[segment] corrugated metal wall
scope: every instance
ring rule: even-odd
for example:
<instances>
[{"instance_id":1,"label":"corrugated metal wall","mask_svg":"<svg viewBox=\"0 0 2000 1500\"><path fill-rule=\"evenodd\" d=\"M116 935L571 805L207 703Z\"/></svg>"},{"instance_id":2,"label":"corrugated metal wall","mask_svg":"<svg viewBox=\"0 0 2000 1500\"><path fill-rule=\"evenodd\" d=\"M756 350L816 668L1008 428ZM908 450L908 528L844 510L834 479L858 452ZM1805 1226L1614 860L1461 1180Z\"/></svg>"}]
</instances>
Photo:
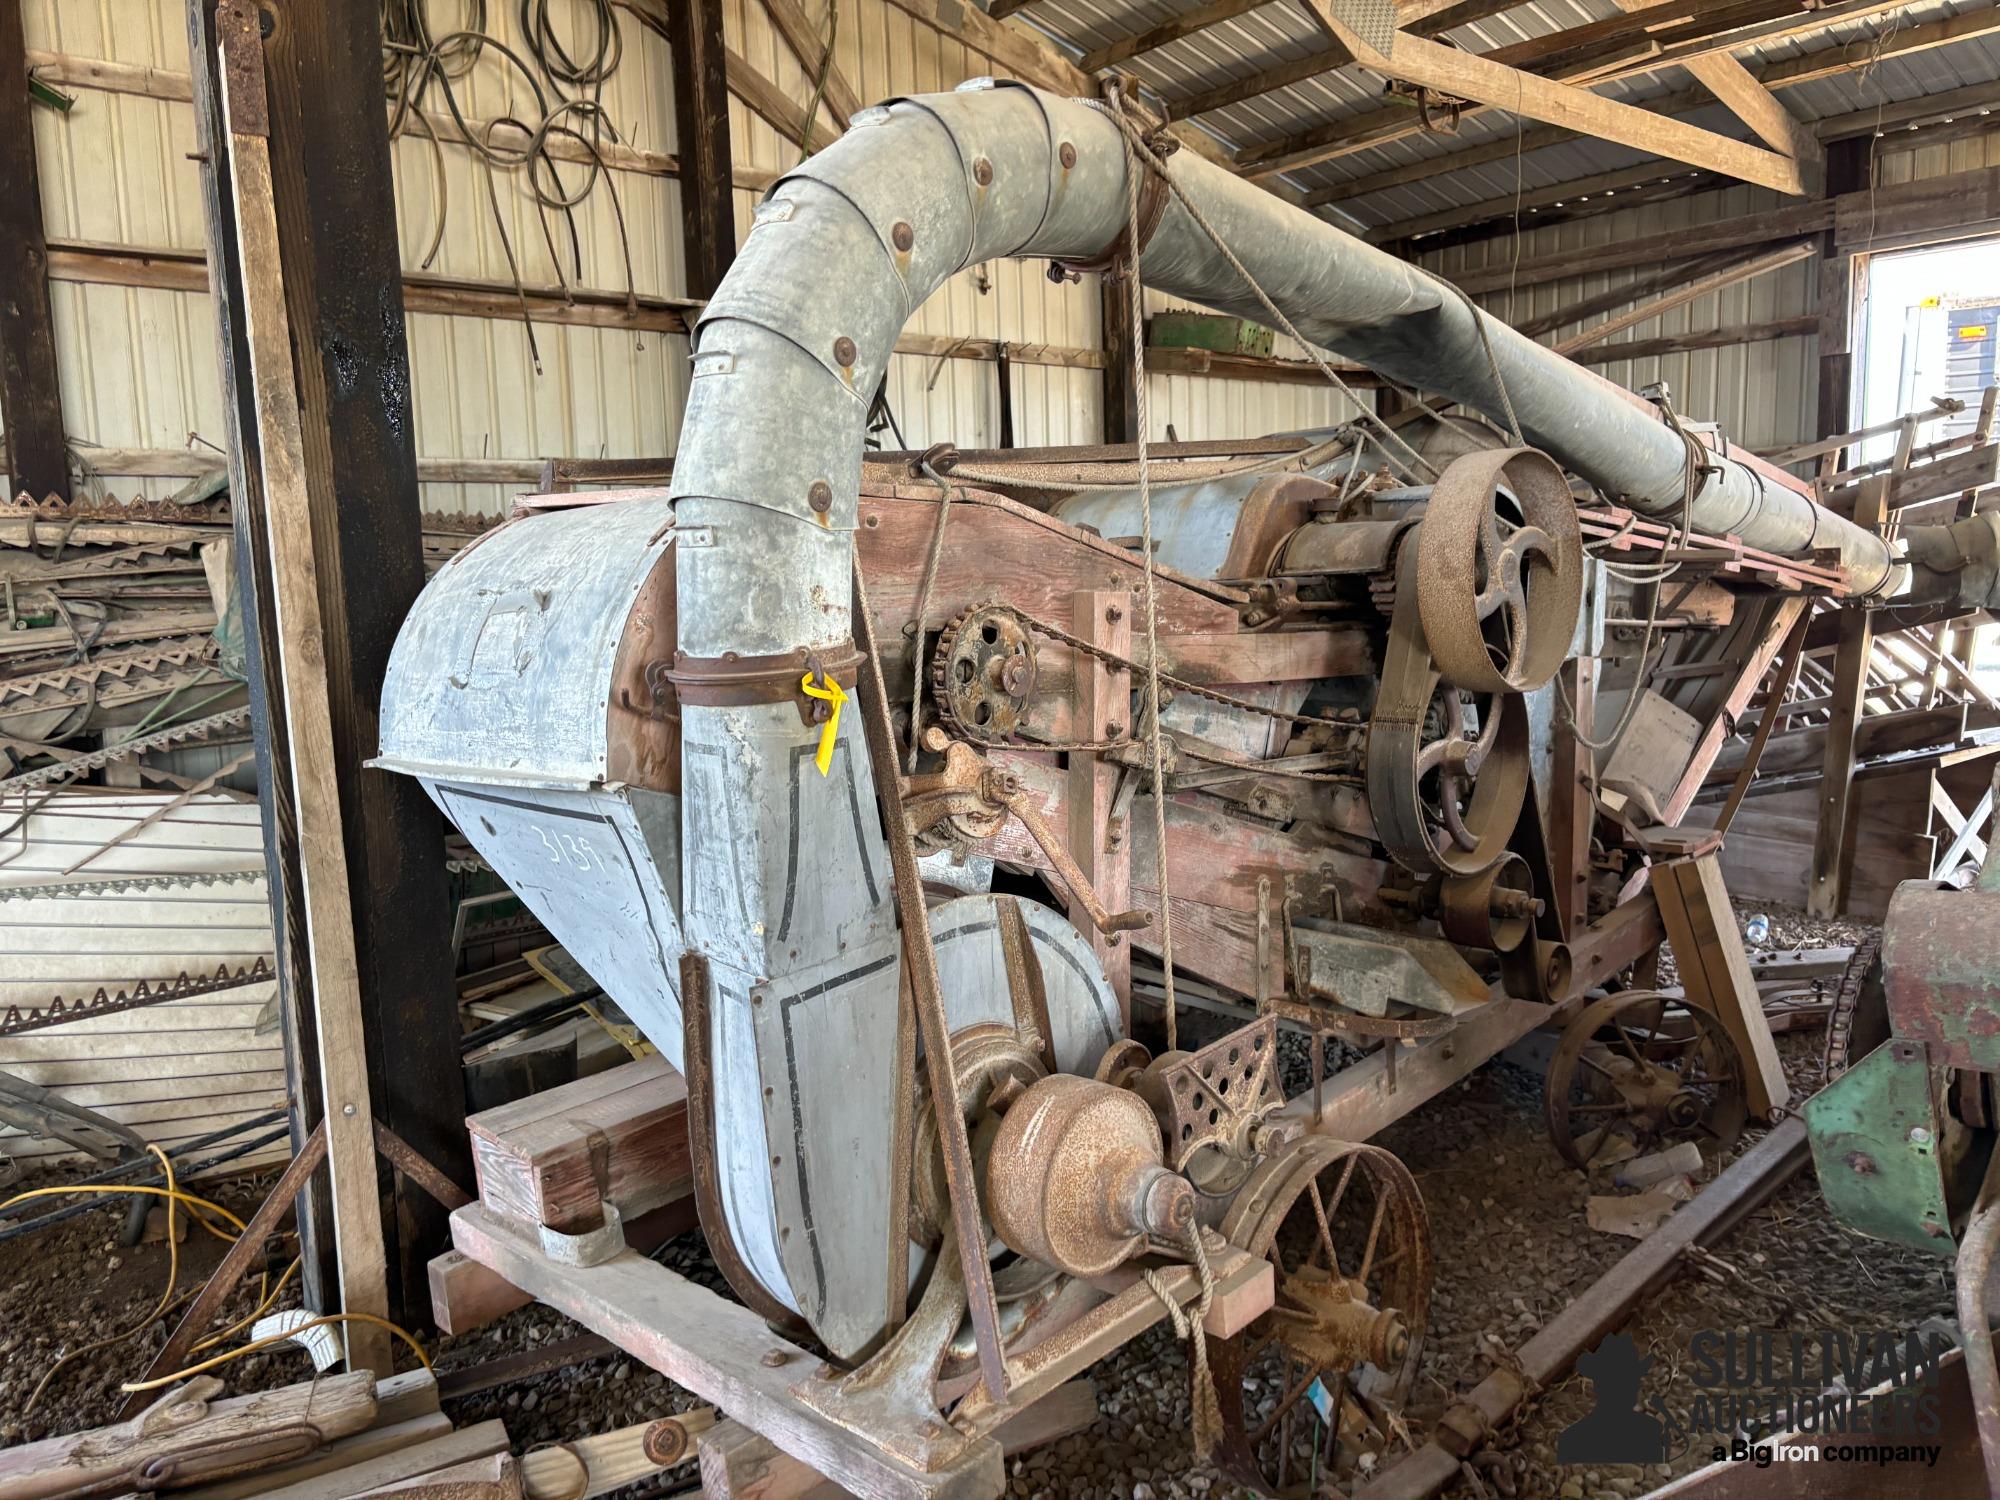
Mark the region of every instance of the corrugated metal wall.
<instances>
[{"instance_id":1,"label":"corrugated metal wall","mask_svg":"<svg viewBox=\"0 0 2000 1500\"><path fill-rule=\"evenodd\" d=\"M223 441L224 421L208 300L202 294L57 281L51 287L66 426L72 439L113 448L184 448L193 434L215 445ZM113 93L79 91L68 115L35 110L45 230L49 238L201 251L204 229L190 105ZM28 47L187 72L183 10L162 0L23 0ZM178 480L113 481L117 494L171 492Z\"/></svg>"},{"instance_id":2,"label":"corrugated metal wall","mask_svg":"<svg viewBox=\"0 0 2000 1500\"><path fill-rule=\"evenodd\" d=\"M652 456L673 452L687 387L687 340L680 335L538 325L484 318L414 313L409 320L419 458L437 460ZM399 221L405 269L486 282L510 282L510 249L525 283L624 294L629 243L631 287L642 295L683 295L678 183L664 175L614 168L575 212L575 244L560 214L543 219L519 172L493 175L505 236L495 224L485 167L461 144L438 147L412 129L395 144ZM213 451L225 430L206 295L62 280L52 285L67 426L82 449ZM203 233L191 108L183 101L69 85L77 104L67 115L36 111L47 232L52 240L199 252ZM959 275L916 314L910 333L1092 350L1100 346L1097 282L1053 285L1035 264L997 263ZM881 0L841 0L836 49L842 71L864 99L940 90L992 69L984 57ZM25 0L29 49L186 74L184 23L180 0ZM999 440L998 367L989 361L924 354L894 359L887 394L907 444L991 445ZM1339 398L1306 386L1162 376L1153 379L1153 431L1189 438L1260 432L1328 421ZM662 37L621 10L626 57L604 92L604 107L629 146L673 152L673 59ZM1102 430L1099 371L1017 361L1010 368L1016 444L1095 442ZM812 85L757 0L730 0L724 19L731 47L801 105ZM522 75L492 50L455 86L467 118L533 114ZM771 171L791 166L798 149L734 99L730 119L738 165ZM517 484L426 483L426 508L499 512ZM180 479L106 477L113 493L165 495ZM560 36L587 34L587 12L575 0L553 6ZM515 8L493 6L485 24L518 51ZM746 232L756 194L738 191L739 233ZM574 186L585 168L562 162L559 171ZM808 18L823 25L824 5L807 0Z\"/></svg>"},{"instance_id":3,"label":"corrugated metal wall","mask_svg":"<svg viewBox=\"0 0 2000 1500\"><path fill-rule=\"evenodd\" d=\"M1805 335L1596 366L1607 378L1636 389L1659 379L1668 382L1683 415L1720 421L1730 439L1754 450L1817 439L1817 337ZM1745 186L1687 196L1422 255L1421 264L1446 276L1504 268L1515 260L1673 232L1677 229L1758 212L1784 201L1769 191ZM1731 329L1818 313L1817 262L1809 259L1695 301L1615 336L1605 347L1681 334ZM1884 187L2000 165L2000 128L1986 134L1932 144L1899 145L1895 134L1876 142L1875 181ZM1484 295L1480 304L1512 323L1527 321L1648 274L1650 267L1637 267ZM1588 326L1578 321L1542 336L1551 343Z\"/></svg>"},{"instance_id":4,"label":"corrugated metal wall","mask_svg":"<svg viewBox=\"0 0 2000 1500\"><path fill-rule=\"evenodd\" d=\"M656 455L673 451L686 393L687 341L682 335L541 324L532 334L518 321L417 313L409 319L419 457L440 460ZM541 215L519 172L493 174L504 238L489 202L488 171L468 149L408 133L395 145L399 221L406 268L490 283L510 281L510 251L525 281L621 295L630 287L643 296L683 294L678 183L657 173L615 168L575 211L574 242L561 214ZM74 439L111 449L202 449L221 440L223 421L207 300L202 293L58 281L52 287L67 422ZM47 232L55 240L199 252L203 233L190 107L183 102L76 86L72 112L36 111ZM1762 448L1812 437L1816 371L1810 335L1600 366L1609 378L1634 386L1665 378L1686 413L1720 420L1736 441ZM1093 350L1100 345L1097 283L1052 284L1035 264L994 263L957 276L912 319L911 334ZM948 88L991 67L984 57L881 0L839 0L836 53L845 77L866 100ZM1153 435L1204 438L1323 425L1351 415L1338 393L1315 385L1156 375L1148 382ZM25 0L30 49L186 73L180 0ZM987 360L909 353L893 360L887 393L906 444L991 445L999 440L998 368ZM1427 255L1424 262L1448 275L1757 211L1777 200L1747 186L1663 202ZM662 37L621 9L626 57L604 92L604 108L630 146L673 151L673 61ZM1010 370L1016 443L1094 442L1102 432L1099 371L1017 361ZM1623 341L1742 326L1816 311L1815 269L1809 261L1706 298L1619 336ZM724 18L731 48L801 105L813 87L758 0L728 0ZM1927 146L1881 142L1878 178L1889 184L2000 161L2000 134ZM468 118L533 114L523 76L492 49L456 87ZM1632 269L1487 297L1493 311L1519 322L1643 273ZM735 99L730 121L739 165L768 172L791 166L798 149ZM518 484L428 483L428 508L498 512ZM578 0L556 0L558 34L587 36L590 14ZM500 40L519 50L514 7L491 6L486 19ZM178 479L110 479L115 492L164 494ZM739 234L747 229L756 194L738 189ZM805 0L808 19L825 25L825 0ZM585 168L563 162L560 174L573 187Z\"/></svg>"},{"instance_id":5,"label":"corrugated metal wall","mask_svg":"<svg viewBox=\"0 0 2000 1500\"><path fill-rule=\"evenodd\" d=\"M1719 421L1730 440L1751 449L1767 449L1816 437L1817 368L1815 336L1804 336L1599 365L1597 370L1612 381L1636 389L1660 379L1670 384L1678 409L1691 419ZM1676 229L1757 212L1781 202L1774 192L1745 186L1649 204L1423 255L1421 264L1447 277L1505 267L1515 260L1670 233ZM1809 259L1700 299L1613 337L1611 344L1744 326L1818 313L1817 264ZM1640 267L1553 282L1479 297L1480 304L1510 323L1522 323L1644 276L1650 268ZM1542 339L1552 343L1588 326L1582 322L1562 326Z\"/></svg>"}]
</instances>

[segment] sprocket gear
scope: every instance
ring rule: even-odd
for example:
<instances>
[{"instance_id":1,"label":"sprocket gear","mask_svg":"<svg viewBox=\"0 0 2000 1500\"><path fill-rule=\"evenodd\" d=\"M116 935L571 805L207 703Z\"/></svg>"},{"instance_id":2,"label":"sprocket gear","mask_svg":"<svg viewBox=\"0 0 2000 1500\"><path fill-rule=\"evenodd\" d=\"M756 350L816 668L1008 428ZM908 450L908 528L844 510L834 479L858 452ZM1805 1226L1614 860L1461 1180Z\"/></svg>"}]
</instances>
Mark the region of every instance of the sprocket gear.
<instances>
[{"instance_id":1,"label":"sprocket gear","mask_svg":"<svg viewBox=\"0 0 2000 1500\"><path fill-rule=\"evenodd\" d=\"M937 712L961 737L982 744L1001 743L1020 730L1037 677L1037 650L1031 630L1018 612L999 604L979 604L964 611L944 628L931 661L931 682Z\"/></svg>"}]
</instances>

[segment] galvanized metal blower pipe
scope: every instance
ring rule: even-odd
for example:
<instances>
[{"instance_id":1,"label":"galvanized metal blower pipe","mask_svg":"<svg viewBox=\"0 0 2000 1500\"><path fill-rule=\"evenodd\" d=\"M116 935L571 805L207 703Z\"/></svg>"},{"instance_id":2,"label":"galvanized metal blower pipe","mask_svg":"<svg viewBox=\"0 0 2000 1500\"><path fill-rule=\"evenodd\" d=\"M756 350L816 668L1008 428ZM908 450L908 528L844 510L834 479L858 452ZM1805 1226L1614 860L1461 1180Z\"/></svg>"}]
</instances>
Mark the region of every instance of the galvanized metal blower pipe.
<instances>
[{"instance_id":1,"label":"galvanized metal blower pipe","mask_svg":"<svg viewBox=\"0 0 2000 1500\"><path fill-rule=\"evenodd\" d=\"M734 267L703 315L674 489L683 525L715 525L715 546L681 554L682 648L697 656L775 652L846 639L847 531L854 525L866 411L906 318L954 272L992 258L1025 257L1091 263L1113 247L1125 222L1125 149L1117 124L1094 105L982 80L949 94L903 100L862 113L844 138L804 163L772 190ZM1616 386L1486 317L1490 362L1470 304L1447 285L1185 151L1169 161L1175 180L1307 339L1504 421L1499 375L1526 437L1612 496L1647 514L1675 514L1684 500L1685 444L1653 411ZM1890 544L1738 461L1710 456L1716 467L1694 500L1693 526L1787 556L1837 547L1857 596L1896 592L1905 572ZM1259 321L1269 315L1179 201L1169 200L1142 255L1144 278L1158 290Z\"/></svg>"}]
</instances>

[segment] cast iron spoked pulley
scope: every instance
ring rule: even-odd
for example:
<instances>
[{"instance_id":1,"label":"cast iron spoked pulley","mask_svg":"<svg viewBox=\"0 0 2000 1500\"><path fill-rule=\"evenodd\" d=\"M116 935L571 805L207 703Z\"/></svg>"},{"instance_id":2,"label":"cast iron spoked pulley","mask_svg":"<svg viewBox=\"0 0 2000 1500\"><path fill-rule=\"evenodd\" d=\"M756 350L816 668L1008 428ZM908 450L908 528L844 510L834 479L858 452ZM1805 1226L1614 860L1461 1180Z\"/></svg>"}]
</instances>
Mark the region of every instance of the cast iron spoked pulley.
<instances>
[{"instance_id":1,"label":"cast iron spoked pulley","mask_svg":"<svg viewBox=\"0 0 2000 1500\"><path fill-rule=\"evenodd\" d=\"M1397 591L1366 748L1366 783L1377 836L1395 862L1416 874L1477 875L1501 859L1518 821L1530 774L1528 721L1524 699L1512 691L1470 692L1442 677L1433 660L1419 616L1417 578L1421 537L1428 517L1402 545L1397 560Z\"/></svg>"},{"instance_id":2,"label":"cast iron spoked pulley","mask_svg":"<svg viewBox=\"0 0 2000 1500\"><path fill-rule=\"evenodd\" d=\"M1744 1063L1720 1021L1705 1008L1649 990L1613 994L1586 1007L1566 1026L1546 1074L1544 1104L1550 1136L1560 1154L1573 1165L1585 1169L1594 1161L1648 1154L1690 1140L1706 1150L1722 1150L1738 1138L1748 1118Z\"/></svg>"},{"instance_id":3,"label":"cast iron spoked pulley","mask_svg":"<svg viewBox=\"0 0 2000 1500\"><path fill-rule=\"evenodd\" d=\"M1260 1166L1234 1201L1221 1229L1231 1243L1273 1262L1275 1305L1240 1333L1211 1347L1211 1361L1225 1430L1215 1460L1235 1478L1266 1497L1307 1496L1315 1480L1351 1473L1363 1452L1386 1453L1388 1428L1414 1382L1428 1315L1433 1273L1427 1216L1416 1182L1395 1155L1376 1147L1306 1135Z\"/></svg>"},{"instance_id":4,"label":"cast iron spoked pulley","mask_svg":"<svg viewBox=\"0 0 2000 1500\"><path fill-rule=\"evenodd\" d=\"M1433 487L1417 542L1418 609L1433 661L1446 682L1475 693L1523 693L1542 688L1562 665L1573 640L1583 594L1583 549L1575 504L1559 465L1535 449L1518 448L1467 454L1449 465ZM1519 523L1502 513L1508 496L1519 513Z\"/></svg>"}]
</instances>

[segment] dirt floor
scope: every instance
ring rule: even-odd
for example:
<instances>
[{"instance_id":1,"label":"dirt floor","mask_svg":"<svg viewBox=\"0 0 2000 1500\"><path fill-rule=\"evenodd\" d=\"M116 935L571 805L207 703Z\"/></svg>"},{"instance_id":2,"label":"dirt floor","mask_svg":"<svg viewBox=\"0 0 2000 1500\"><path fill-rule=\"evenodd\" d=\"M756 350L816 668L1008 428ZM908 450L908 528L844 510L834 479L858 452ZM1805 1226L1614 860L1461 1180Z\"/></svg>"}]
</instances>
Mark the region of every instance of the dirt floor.
<instances>
[{"instance_id":1,"label":"dirt floor","mask_svg":"<svg viewBox=\"0 0 2000 1500\"><path fill-rule=\"evenodd\" d=\"M1419 1442L1438 1413L1627 1252L1635 1242L1585 1227L1586 1179L1558 1159L1544 1132L1538 1074L1497 1061L1377 1138L1415 1174L1432 1219L1437 1281L1409 1427ZM1830 1220L1808 1170L1652 1302L1629 1330L1652 1362L1642 1389L1677 1410L1690 1395L1688 1336L1697 1329L1906 1328L1953 1311L1946 1264L1852 1236ZM168 1272L164 1245L118 1246L118 1213L102 1211L0 1247L0 1441L9 1444L112 1419L118 1381L141 1369L164 1338L164 1322L61 1367L31 1411L29 1395L63 1353L139 1321L158 1300ZM1022 1500L1236 1496L1248 1492L1192 1460L1186 1349L1162 1326L1095 1368L1102 1417L1089 1432L1009 1461L1010 1495ZM615 1355L446 1403L459 1423L502 1417L519 1451L650 1418L694 1404L689 1395L632 1361ZM1544 1393L1480 1474L1486 1493L1565 1500L1642 1493L1707 1460L1705 1445L1660 1468L1557 1469L1555 1437L1591 1407L1588 1382L1575 1376ZM434 1352L440 1375L577 1335L580 1328L538 1306L461 1337L441 1340ZM1862 929L1768 908L1770 949L1851 943ZM224 1370L234 1391L303 1378L308 1365L300 1352L256 1354ZM1817 1088L1821 1033L1811 1028L1779 1039L1795 1092ZM191 1287L213 1264L223 1247L197 1229L183 1246L180 1286ZM713 1284L715 1275L693 1236L662 1252L668 1263ZM245 1181L211 1190L241 1214L255 1206L258 1184ZM686 1468L627 1495L668 1494L693 1484ZM236 1317L255 1305L254 1287L237 1298ZM1480 1494L1463 1478L1448 1494Z\"/></svg>"}]
</instances>

